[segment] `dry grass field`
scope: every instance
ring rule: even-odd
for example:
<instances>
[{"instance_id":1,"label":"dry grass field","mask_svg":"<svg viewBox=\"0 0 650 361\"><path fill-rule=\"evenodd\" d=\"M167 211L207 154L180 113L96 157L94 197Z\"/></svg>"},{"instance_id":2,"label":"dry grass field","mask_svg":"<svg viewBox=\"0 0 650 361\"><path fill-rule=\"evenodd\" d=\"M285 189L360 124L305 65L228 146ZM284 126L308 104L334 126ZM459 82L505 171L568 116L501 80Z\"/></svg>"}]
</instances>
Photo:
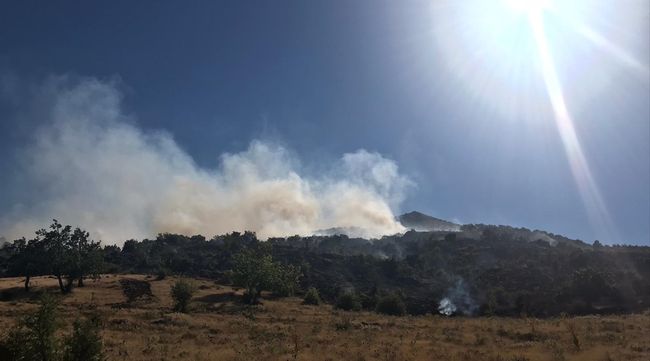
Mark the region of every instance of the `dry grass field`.
<instances>
[{"instance_id":1,"label":"dry grass field","mask_svg":"<svg viewBox=\"0 0 650 361\"><path fill-rule=\"evenodd\" d=\"M244 307L238 301L241 291L205 280L197 280L198 291L193 300L190 314L173 313L169 291L175 279L156 280L140 275L107 275L63 298L60 309L65 323L69 326L80 312L86 312L94 308L100 312L104 320L103 338L108 360L398 360L535 361L586 360L650 360L650 314L636 315L547 319L471 318L447 318L439 316L399 317L383 316L366 312L340 312L328 305L306 306L297 298L264 300L262 306ZM0 279L0 333L6 332L15 322L15 318L37 307L36 302L21 290L23 280L16 278ZM127 302L121 282L124 278L150 282L153 297ZM35 291L46 289L56 292L56 280L51 278L37 278L32 281Z\"/></svg>"}]
</instances>

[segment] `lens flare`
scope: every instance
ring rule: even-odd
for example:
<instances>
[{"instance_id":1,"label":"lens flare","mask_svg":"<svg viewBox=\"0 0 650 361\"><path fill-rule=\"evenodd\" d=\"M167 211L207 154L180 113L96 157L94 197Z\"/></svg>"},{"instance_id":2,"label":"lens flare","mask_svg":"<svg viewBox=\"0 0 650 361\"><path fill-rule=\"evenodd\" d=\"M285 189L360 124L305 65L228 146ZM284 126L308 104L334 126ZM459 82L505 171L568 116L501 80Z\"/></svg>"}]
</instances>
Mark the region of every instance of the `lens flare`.
<instances>
[{"instance_id":1,"label":"lens flare","mask_svg":"<svg viewBox=\"0 0 650 361\"><path fill-rule=\"evenodd\" d=\"M637 71L642 76L647 79L650 77L650 70L626 51L616 45L588 26L583 24L577 27L577 32L589 40L595 45L603 49L621 63Z\"/></svg>"},{"instance_id":2,"label":"lens flare","mask_svg":"<svg viewBox=\"0 0 650 361\"><path fill-rule=\"evenodd\" d=\"M545 33L542 12L531 12L528 16L539 52L543 76L555 117L555 121L575 180L592 224L596 226L605 234L613 237L614 228L605 203L594 179L575 130L574 123L565 101L562 89Z\"/></svg>"}]
</instances>

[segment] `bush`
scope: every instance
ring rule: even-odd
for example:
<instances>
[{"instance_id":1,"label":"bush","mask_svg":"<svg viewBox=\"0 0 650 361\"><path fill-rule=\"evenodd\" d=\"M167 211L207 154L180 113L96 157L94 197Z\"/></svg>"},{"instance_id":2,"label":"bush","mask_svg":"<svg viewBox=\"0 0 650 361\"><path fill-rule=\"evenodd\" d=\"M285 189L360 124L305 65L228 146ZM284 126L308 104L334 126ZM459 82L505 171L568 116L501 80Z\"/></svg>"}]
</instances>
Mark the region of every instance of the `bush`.
<instances>
[{"instance_id":1,"label":"bush","mask_svg":"<svg viewBox=\"0 0 650 361\"><path fill-rule=\"evenodd\" d=\"M161 267L161 268L158 269L156 273L156 277L155 279L159 281L162 280L164 280L170 272L166 269Z\"/></svg>"},{"instance_id":2,"label":"bush","mask_svg":"<svg viewBox=\"0 0 650 361\"><path fill-rule=\"evenodd\" d=\"M377 300L377 295L373 293L367 294L362 292L359 296L360 301L361 305L364 310L373 310L376 308Z\"/></svg>"},{"instance_id":3,"label":"bush","mask_svg":"<svg viewBox=\"0 0 650 361\"><path fill-rule=\"evenodd\" d=\"M58 303L50 296L46 294L41 298L39 310L19 320L16 326L10 330L6 338L0 342L0 359L11 361L98 361L103 360L103 347L100 334L101 324L98 317L93 317L82 321L78 319L74 323L73 333L62 343L56 336L60 326L57 310Z\"/></svg>"},{"instance_id":4,"label":"bush","mask_svg":"<svg viewBox=\"0 0 650 361\"><path fill-rule=\"evenodd\" d=\"M310 305L319 305L321 301L318 290L316 288L312 287L307 290L307 291L303 300L303 304Z\"/></svg>"},{"instance_id":5,"label":"bush","mask_svg":"<svg viewBox=\"0 0 650 361\"><path fill-rule=\"evenodd\" d=\"M390 294L379 298L376 307L376 312L388 315L399 316L403 316L406 312L406 308L404 303L400 297L396 294Z\"/></svg>"},{"instance_id":6,"label":"bush","mask_svg":"<svg viewBox=\"0 0 650 361\"><path fill-rule=\"evenodd\" d=\"M353 327L352 321L350 317L344 317L338 321L334 324L336 331L347 331L352 329Z\"/></svg>"},{"instance_id":7,"label":"bush","mask_svg":"<svg viewBox=\"0 0 650 361\"><path fill-rule=\"evenodd\" d=\"M4 358L11 360L21 360L48 361L57 359L59 355L59 344L54 334L60 326L56 309L58 304L51 296L45 295L41 299L39 309L34 313L20 320L16 326L10 330L5 340L3 340L3 348Z\"/></svg>"},{"instance_id":8,"label":"bush","mask_svg":"<svg viewBox=\"0 0 650 361\"><path fill-rule=\"evenodd\" d=\"M183 279L180 279L175 282L171 289L171 296L174 301L174 310L178 312L182 312L184 313L188 311L188 306L193 295L196 289L195 285L191 282Z\"/></svg>"},{"instance_id":9,"label":"bush","mask_svg":"<svg viewBox=\"0 0 650 361\"><path fill-rule=\"evenodd\" d=\"M65 361L100 361L104 359L102 341L100 333L101 323L98 317L94 317L83 321L78 319L74 322L72 334L65 340L65 353L63 359Z\"/></svg>"},{"instance_id":10,"label":"bush","mask_svg":"<svg viewBox=\"0 0 650 361\"><path fill-rule=\"evenodd\" d=\"M335 308L347 311L361 311L361 304L357 296L353 293L349 292L345 292L336 300Z\"/></svg>"}]
</instances>

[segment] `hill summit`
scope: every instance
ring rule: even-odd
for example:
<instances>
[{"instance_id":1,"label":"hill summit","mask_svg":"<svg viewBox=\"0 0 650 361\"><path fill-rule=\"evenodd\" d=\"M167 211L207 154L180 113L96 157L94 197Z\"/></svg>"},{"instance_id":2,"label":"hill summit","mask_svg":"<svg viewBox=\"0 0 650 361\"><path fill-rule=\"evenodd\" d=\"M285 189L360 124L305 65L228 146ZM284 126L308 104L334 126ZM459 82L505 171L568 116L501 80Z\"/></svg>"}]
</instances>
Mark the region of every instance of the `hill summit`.
<instances>
[{"instance_id":1,"label":"hill summit","mask_svg":"<svg viewBox=\"0 0 650 361\"><path fill-rule=\"evenodd\" d=\"M427 215L417 211L413 211L401 215L397 217L398 221L405 227L419 232L440 231L446 231L455 232L460 231L461 225L440 219Z\"/></svg>"}]
</instances>

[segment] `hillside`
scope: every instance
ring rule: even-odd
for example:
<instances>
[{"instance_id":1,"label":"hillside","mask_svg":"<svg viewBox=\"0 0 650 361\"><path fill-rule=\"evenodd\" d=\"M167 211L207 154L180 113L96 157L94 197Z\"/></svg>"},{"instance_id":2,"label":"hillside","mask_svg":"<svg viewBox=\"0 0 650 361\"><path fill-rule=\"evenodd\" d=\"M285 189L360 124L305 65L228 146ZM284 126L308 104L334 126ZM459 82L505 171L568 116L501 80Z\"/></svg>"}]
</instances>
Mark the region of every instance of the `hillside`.
<instances>
[{"instance_id":1,"label":"hillside","mask_svg":"<svg viewBox=\"0 0 650 361\"><path fill-rule=\"evenodd\" d=\"M588 244L549 233L502 226L466 225L458 232L409 232L372 241L341 236L272 239L274 256L283 261L309 265L304 282L318 287L326 298L333 300L343 289L352 288L361 293L372 294L378 291L403 293L410 314L422 314L436 310L441 300L447 298L457 304L457 312L466 315L500 315L517 316L523 314L546 317L563 313L576 314L642 312L650 307L650 247L605 246Z\"/></svg>"},{"instance_id":2,"label":"hillside","mask_svg":"<svg viewBox=\"0 0 650 361\"><path fill-rule=\"evenodd\" d=\"M208 278L226 284L237 284L238 280L232 278L235 261L239 255L253 254L252 259L272 259L283 270L290 270L291 289L304 290L314 286L325 301L333 305L342 294L351 292L366 302L364 308L373 310L378 299L387 295L396 295L404 302L407 313L414 315L439 313L473 316L518 316L553 317L563 314L576 315L638 313L650 309L650 247L591 245L547 232L505 226L463 225L459 231L410 232L371 240L343 235L277 238L261 241L251 232L226 234L207 239L199 235L190 237L173 234L161 234L154 239L127 240L122 247L104 246L91 242L85 244L86 256L79 255L77 249L68 246L75 238L70 238L56 247L51 246L70 235L53 231L28 242L22 241L0 248L0 275L5 277L50 275L59 270L61 292L73 288L71 282L85 269L109 273L170 274Z\"/></svg>"},{"instance_id":3,"label":"hillside","mask_svg":"<svg viewBox=\"0 0 650 361\"><path fill-rule=\"evenodd\" d=\"M368 312L351 312L335 310L329 305L312 306L302 305L299 298L268 299L258 306L244 306L241 302L241 290L205 279L195 280L198 290L187 314L172 313L169 291L174 279L157 280L143 275L106 275L62 298L59 313L66 329L80 314L99 313L103 326L102 337L107 360L137 360L324 360L470 360L474 361L619 360L647 360L650 355L650 342L646 336L650 331L650 316L646 314L626 316L559 318L544 320L520 318L450 318L432 315L401 317L383 316ZM35 309L34 298L21 291L22 279L9 278L0 280L0 326L3 336L19 316ZM151 289L151 297L136 298L129 302L124 293L124 280L143 283ZM34 280L34 292L56 289L56 279L40 276Z\"/></svg>"}]
</instances>

